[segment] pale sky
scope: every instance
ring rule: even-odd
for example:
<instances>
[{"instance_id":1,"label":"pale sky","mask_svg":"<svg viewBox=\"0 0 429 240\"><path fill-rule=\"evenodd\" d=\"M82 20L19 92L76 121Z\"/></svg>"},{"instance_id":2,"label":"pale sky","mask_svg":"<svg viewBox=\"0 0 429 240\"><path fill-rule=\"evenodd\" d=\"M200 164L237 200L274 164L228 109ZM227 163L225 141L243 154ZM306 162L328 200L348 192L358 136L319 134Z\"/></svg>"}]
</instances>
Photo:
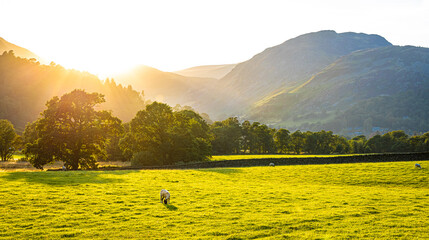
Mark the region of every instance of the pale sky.
<instances>
[{"instance_id":1,"label":"pale sky","mask_svg":"<svg viewBox=\"0 0 429 240\"><path fill-rule=\"evenodd\" d=\"M112 0L108 1L84 0L57 0L47 1L27 0L0 0L0 36L10 42L30 50L48 61L53 61L66 67L89 71L103 78L111 74L142 64L154 67L164 71L172 71L200 65L238 63L247 60L263 50L305 33L328 29L343 32L351 31L372 34L379 34L395 45L411 45L429 47L429 0L372 0L352 1L340 0L288 1L262 0L258 1L246 0L215 0L211 1L197 0L156 0L150 1Z\"/></svg>"}]
</instances>

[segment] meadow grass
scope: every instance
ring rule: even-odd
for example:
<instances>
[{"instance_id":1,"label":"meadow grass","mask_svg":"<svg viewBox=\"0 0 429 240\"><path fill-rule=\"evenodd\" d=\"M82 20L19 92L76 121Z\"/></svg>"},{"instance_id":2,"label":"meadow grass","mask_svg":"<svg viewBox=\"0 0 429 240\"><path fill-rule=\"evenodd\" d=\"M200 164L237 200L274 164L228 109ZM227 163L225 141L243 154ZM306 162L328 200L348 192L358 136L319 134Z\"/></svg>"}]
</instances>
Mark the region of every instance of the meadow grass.
<instances>
[{"instance_id":1,"label":"meadow grass","mask_svg":"<svg viewBox=\"0 0 429 240\"><path fill-rule=\"evenodd\" d=\"M242 154L240 155L215 155L210 158L210 160L214 161L231 160L252 159L257 159L278 158L307 158L326 157L332 157L347 156L368 155L374 155L372 154L319 154L315 155L305 154Z\"/></svg>"},{"instance_id":2,"label":"meadow grass","mask_svg":"<svg viewBox=\"0 0 429 240\"><path fill-rule=\"evenodd\" d=\"M0 172L0 239L56 239L63 238L86 239L226 239L253 239L257 238L278 239L354 239L423 239L429 237L429 190L428 171L429 161L419 161L424 169L416 169L413 162L340 164L263 167L181 170L100 171L34 172ZM164 206L159 200L159 191L164 188L171 192L171 205Z\"/></svg>"},{"instance_id":3,"label":"meadow grass","mask_svg":"<svg viewBox=\"0 0 429 240\"><path fill-rule=\"evenodd\" d=\"M25 157L25 155L23 154L14 154L12 158L14 160L19 160Z\"/></svg>"}]
</instances>

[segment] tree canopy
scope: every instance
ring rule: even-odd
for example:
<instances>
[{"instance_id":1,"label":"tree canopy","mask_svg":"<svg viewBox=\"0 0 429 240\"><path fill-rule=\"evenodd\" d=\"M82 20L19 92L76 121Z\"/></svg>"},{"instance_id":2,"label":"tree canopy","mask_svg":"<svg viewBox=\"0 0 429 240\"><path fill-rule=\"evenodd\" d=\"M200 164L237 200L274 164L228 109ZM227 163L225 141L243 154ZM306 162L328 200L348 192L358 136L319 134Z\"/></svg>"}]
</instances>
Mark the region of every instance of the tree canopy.
<instances>
[{"instance_id":1,"label":"tree canopy","mask_svg":"<svg viewBox=\"0 0 429 240\"><path fill-rule=\"evenodd\" d=\"M15 130L11 122L7 120L3 119L0 119L0 160L2 161L6 161L12 158L13 154L15 150L13 145L15 140L17 136L15 132Z\"/></svg>"},{"instance_id":2,"label":"tree canopy","mask_svg":"<svg viewBox=\"0 0 429 240\"><path fill-rule=\"evenodd\" d=\"M25 153L29 158L30 162L37 168L43 168L43 165L58 160L63 161L67 169L78 169L79 167L84 169L96 167L96 160L105 154L105 145L108 137L121 131L121 120L112 116L110 112L95 110L95 106L104 102L103 95L96 93L88 93L82 90L75 90L70 93L65 94L61 98L55 97L46 103L46 110L41 113L41 117L33 123L27 125L24 133Z\"/></svg>"},{"instance_id":3,"label":"tree canopy","mask_svg":"<svg viewBox=\"0 0 429 240\"><path fill-rule=\"evenodd\" d=\"M181 162L202 161L211 155L211 149L209 129L207 124L200 115L191 110L184 110L174 113L171 107L163 103L154 102L146 107L146 109L139 111L134 119L130 123L130 131L125 137L126 141L122 140L121 144L124 151L132 152L134 155L138 154L145 158L140 163L141 165L162 164L171 164Z\"/></svg>"}]
</instances>

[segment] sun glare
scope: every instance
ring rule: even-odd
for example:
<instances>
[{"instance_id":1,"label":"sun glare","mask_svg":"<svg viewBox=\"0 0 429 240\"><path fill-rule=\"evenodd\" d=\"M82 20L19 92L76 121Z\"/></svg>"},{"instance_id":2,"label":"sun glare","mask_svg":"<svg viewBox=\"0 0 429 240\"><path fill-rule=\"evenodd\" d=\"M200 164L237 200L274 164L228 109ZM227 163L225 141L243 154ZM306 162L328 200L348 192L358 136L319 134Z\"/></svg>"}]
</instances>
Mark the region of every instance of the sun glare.
<instances>
[{"instance_id":1,"label":"sun glare","mask_svg":"<svg viewBox=\"0 0 429 240\"><path fill-rule=\"evenodd\" d=\"M81 71L86 71L92 74L96 75L102 80L109 78L115 77L116 75L121 74L130 70L137 64L131 60L125 61L114 61L112 56L111 58L105 59L100 58L92 61L91 60L83 61L80 59L70 59L65 61L55 62L66 68L71 69L75 69Z\"/></svg>"}]
</instances>

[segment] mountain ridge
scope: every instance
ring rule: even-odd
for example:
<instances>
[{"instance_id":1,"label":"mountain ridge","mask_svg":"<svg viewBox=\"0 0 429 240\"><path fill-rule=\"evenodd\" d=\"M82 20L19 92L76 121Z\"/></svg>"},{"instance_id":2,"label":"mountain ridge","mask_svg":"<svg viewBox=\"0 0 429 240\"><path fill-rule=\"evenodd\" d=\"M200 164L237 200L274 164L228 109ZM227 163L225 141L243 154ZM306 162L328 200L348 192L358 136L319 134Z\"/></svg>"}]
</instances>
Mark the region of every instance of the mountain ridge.
<instances>
[{"instance_id":1,"label":"mountain ridge","mask_svg":"<svg viewBox=\"0 0 429 240\"><path fill-rule=\"evenodd\" d=\"M237 65L233 70L220 80L225 88L231 88L242 96L237 96L237 100L242 104L250 101L255 102L263 98L268 94L281 88L297 87L318 72L340 57L357 50L381 47L382 46L391 46L392 44L379 35L358 33L337 33L331 30L325 30L306 34L290 39L276 46L268 48L246 61Z\"/></svg>"},{"instance_id":2,"label":"mountain ridge","mask_svg":"<svg viewBox=\"0 0 429 240\"><path fill-rule=\"evenodd\" d=\"M0 54L4 53L2 52L13 50L13 51L15 55L20 57L29 59L33 58L39 61L43 62L44 60L42 59L37 55L25 48L21 47L9 42L3 38L1 36L0 38Z\"/></svg>"},{"instance_id":3,"label":"mountain ridge","mask_svg":"<svg viewBox=\"0 0 429 240\"><path fill-rule=\"evenodd\" d=\"M286 125L290 126L294 124L296 128L312 130L320 128L329 128L342 131L331 122L337 122L338 127L342 125L336 119L343 119L347 128L363 128L365 121L372 117L366 113L361 108L371 101L372 106L383 110L386 116L368 109L376 119L370 120L375 127L397 130L399 124L387 124L388 117L397 122L403 122L409 131L416 131L420 129L429 129L428 125L421 123L427 109L422 103L429 103L429 95L415 94L425 88L429 93L429 49L409 46L402 47L398 46L384 47L354 52L339 59L317 74L311 77L311 81L301 88L294 92L286 92L273 97L249 111L249 117L279 125ZM384 103L388 108L384 109L379 106L387 98L396 101L398 107L402 104L399 96L404 99L413 98L415 102L409 101L409 107L400 113L396 110L400 108ZM414 122L415 128L406 122ZM404 121L400 118L409 119Z\"/></svg>"},{"instance_id":4,"label":"mountain ridge","mask_svg":"<svg viewBox=\"0 0 429 240\"><path fill-rule=\"evenodd\" d=\"M184 76L193 77L212 78L219 79L223 77L233 69L237 64L224 64L222 65L205 65L193 67L177 71L174 71L174 73Z\"/></svg>"}]
</instances>

